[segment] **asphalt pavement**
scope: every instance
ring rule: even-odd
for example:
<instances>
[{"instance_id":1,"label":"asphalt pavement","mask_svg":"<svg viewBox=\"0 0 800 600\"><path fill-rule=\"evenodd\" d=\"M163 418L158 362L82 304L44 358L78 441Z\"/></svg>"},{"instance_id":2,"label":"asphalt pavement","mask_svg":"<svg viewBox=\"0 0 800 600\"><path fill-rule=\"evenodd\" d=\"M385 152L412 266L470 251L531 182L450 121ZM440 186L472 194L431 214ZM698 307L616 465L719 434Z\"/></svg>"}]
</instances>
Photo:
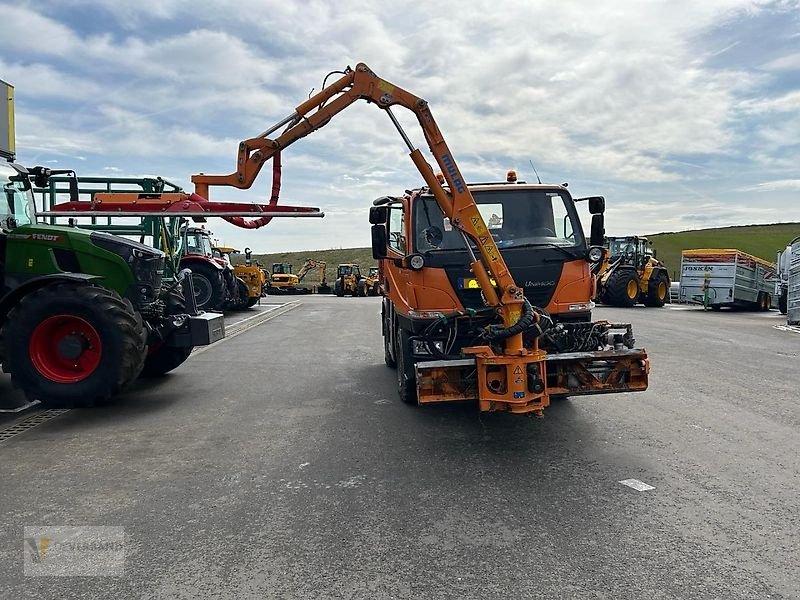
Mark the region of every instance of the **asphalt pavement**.
<instances>
[{"instance_id":1,"label":"asphalt pavement","mask_svg":"<svg viewBox=\"0 0 800 600\"><path fill-rule=\"evenodd\" d=\"M169 377L140 384L110 405L61 413L0 442L0 598L299 598L726 598L800 598L800 446L798 397L800 334L776 329L780 314L712 312L681 307L596 310L596 317L633 323L638 343L649 351L652 364L650 389L644 393L575 398L554 403L542 418L480 413L466 405L410 407L396 399L395 373L383 364L378 298L300 297L296 306L256 326L240 325L228 339L195 355ZM23 575L24 526L86 525L124 527L124 575L111 577L33 577ZM643 492L619 483L632 478L652 487ZM5 416L0 431L26 417ZM0 394L7 394L7 378L0 376Z\"/></svg>"}]
</instances>

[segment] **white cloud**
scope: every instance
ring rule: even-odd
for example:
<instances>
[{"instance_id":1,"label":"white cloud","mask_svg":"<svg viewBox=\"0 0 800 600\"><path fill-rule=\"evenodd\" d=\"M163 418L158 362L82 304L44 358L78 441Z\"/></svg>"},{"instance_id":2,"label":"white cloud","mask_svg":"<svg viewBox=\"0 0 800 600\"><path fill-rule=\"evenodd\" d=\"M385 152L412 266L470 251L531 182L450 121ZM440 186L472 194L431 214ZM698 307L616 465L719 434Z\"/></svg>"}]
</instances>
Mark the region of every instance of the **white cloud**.
<instances>
[{"instance_id":1,"label":"white cloud","mask_svg":"<svg viewBox=\"0 0 800 600\"><path fill-rule=\"evenodd\" d=\"M796 191L800 192L800 179L785 179L781 180L778 180L763 182L751 187L746 188L742 191L758 191L765 192L785 190Z\"/></svg>"},{"instance_id":2,"label":"white cloud","mask_svg":"<svg viewBox=\"0 0 800 600\"><path fill-rule=\"evenodd\" d=\"M17 81L19 148L29 156L66 163L68 157L83 156L97 173L110 163L125 172L157 173L187 185L192 172L232 172L238 140L253 136L290 112L328 72L363 59L380 75L427 99L466 177L474 181L500 178L510 166L529 173L528 159L533 159L545 181L563 181L631 204L632 218L616 210L610 227L642 224L643 200L671 195L683 185L695 192L647 215L648 222L689 223L682 213L704 218L753 218L747 209L720 212L729 191L755 187L758 181L789 181L796 172L799 90L769 86L794 60L790 42L761 70L719 66L736 46L736 27L746 30L749 16L771 8L743 0L665 1L643 3L525 2L457 1L364 4L359 0L264 3L260 0L229 2L191 2L187 0L144 0L134 3L105 0L43 0L26 8L3 5L4 20L12 24L0 42L0 77ZM274 222L269 227L269 243L325 247L350 239L369 240L363 216L372 198L418 185L421 181L387 118L373 107L359 103L284 153L284 201L323 207L329 215L322 222ZM69 28L69 9L102 10L119 24L96 36L89 27ZM214 198L263 200L270 183L268 167L252 191L216 190ZM733 30L724 44L706 47L707 32L723 24ZM423 144L414 118L396 111L416 143ZM788 188L769 195L782 201ZM699 197L711 207L698 212Z\"/></svg>"}]
</instances>

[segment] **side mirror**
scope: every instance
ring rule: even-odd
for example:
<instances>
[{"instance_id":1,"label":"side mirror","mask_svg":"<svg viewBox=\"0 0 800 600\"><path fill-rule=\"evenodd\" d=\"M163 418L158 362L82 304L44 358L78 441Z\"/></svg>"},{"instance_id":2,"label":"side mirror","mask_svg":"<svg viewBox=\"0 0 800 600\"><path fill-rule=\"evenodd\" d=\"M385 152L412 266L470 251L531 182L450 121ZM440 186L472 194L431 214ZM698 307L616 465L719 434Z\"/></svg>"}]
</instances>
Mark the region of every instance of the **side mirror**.
<instances>
[{"instance_id":1,"label":"side mirror","mask_svg":"<svg viewBox=\"0 0 800 600\"><path fill-rule=\"evenodd\" d=\"M590 214L595 215L600 215L604 213L605 209L605 199L601 195L600 196L588 198L589 210Z\"/></svg>"},{"instance_id":2,"label":"side mirror","mask_svg":"<svg viewBox=\"0 0 800 600\"><path fill-rule=\"evenodd\" d=\"M591 225L590 246L603 246L605 237L604 220L604 214L593 214Z\"/></svg>"},{"instance_id":3,"label":"side mirror","mask_svg":"<svg viewBox=\"0 0 800 600\"><path fill-rule=\"evenodd\" d=\"M384 224L374 224L371 228L372 250L373 258L377 260L387 257L387 239L386 228Z\"/></svg>"},{"instance_id":4,"label":"side mirror","mask_svg":"<svg viewBox=\"0 0 800 600\"><path fill-rule=\"evenodd\" d=\"M388 218L388 208L385 206L374 206L370 208L369 219L370 224L375 225L382 225L386 223Z\"/></svg>"},{"instance_id":5,"label":"side mirror","mask_svg":"<svg viewBox=\"0 0 800 600\"><path fill-rule=\"evenodd\" d=\"M79 201L79 197L78 180L76 174L73 172L72 176L69 179L69 185L70 201L75 202Z\"/></svg>"}]
</instances>

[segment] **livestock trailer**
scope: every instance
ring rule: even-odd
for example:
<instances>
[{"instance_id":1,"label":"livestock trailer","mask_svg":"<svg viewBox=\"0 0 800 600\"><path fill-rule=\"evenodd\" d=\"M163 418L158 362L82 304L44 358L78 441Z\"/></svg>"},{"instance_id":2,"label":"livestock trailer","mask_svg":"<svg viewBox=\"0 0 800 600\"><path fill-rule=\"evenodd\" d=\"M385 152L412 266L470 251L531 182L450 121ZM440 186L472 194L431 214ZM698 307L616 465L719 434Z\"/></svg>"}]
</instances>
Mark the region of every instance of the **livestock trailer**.
<instances>
[{"instance_id":1,"label":"livestock trailer","mask_svg":"<svg viewBox=\"0 0 800 600\"><path fill-rule=\"evenodd\" d=\"M794 239L786 251L790 253L788 267L787 316L787 320L790 325L800 325L800 237Z\"/></svg>"},{"instance_id":2,"label":"livestock trailer","mask_svg":"<svg viewBox=\"0 0 800 600\"><path fill-rule=\"evenodd\" d=\"M694 249L682 251L680 275L680 301L699 303L716 310L724 306L768 311L772 304L775 287L775 266L767 261L736 249Z\"/></svg>"}]
</instances>

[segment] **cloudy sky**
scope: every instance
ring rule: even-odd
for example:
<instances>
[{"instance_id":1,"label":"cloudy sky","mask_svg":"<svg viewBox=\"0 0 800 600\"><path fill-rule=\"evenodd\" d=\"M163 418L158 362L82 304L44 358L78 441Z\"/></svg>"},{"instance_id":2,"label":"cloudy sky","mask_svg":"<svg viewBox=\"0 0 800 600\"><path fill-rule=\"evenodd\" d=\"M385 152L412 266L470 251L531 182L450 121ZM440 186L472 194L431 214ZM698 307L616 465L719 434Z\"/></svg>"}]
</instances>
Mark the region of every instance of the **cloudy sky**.
<instances>
[{"instance_id":1,"label":"cloudy sky","mask_svg":"<svg viewBox=\"0 0 800 600\"><path fill-rule=\"evenodd\" d=\"M529 181L534 179L529 160L534 162L544 182L568 182L573 195L606 195L608 230L611 234L650 233L720 225L800 221L800 1L676 0L556 0L494 1L238 0L234 2L192 0L38 0L1 3L0 78L16 86L19 162L75 169L82 175L161 175L191 190L191 173L232 173L238 141L256 135L291 112L330 71L365 61L378 75L427 99L466 178L473 181L501 179L508 168L516 168ZM325 219L282 219L254 232L212 222L214 232L226 243L266 252L369 245L367 209L374 197L399 193L422 182L385 113L365 103L352 106L321 130L285 151L282 202L323 208ZM271 182L267 168L248 192L214 190L215 199L265 201ZM404 117L409 130L421 144L414 120Z\"/></svg>"}]
</instances>

